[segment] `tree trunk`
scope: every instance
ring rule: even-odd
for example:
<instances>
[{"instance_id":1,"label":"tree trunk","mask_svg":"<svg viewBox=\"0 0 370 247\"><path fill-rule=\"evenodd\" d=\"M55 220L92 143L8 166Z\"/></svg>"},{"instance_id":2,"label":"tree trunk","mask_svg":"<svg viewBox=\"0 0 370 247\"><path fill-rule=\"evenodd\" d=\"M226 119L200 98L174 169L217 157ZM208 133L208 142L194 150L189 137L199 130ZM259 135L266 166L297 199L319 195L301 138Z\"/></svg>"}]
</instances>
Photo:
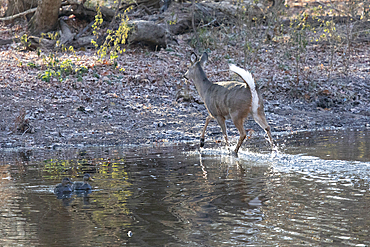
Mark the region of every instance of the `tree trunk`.
<instances>
[{"instance_id":1,"label":"tree trunk","mask_svg":"<svg viewBox=\"0 0 370 247\"><path fill-rule=\"evenodd\" d=\"M40 35L41 33L45 33L54 29L57 25L59 9L61 5L61 0L40 0L38 7L36 12L28 24L28 28L31 35Z\"/></svg>"}]
</instances>

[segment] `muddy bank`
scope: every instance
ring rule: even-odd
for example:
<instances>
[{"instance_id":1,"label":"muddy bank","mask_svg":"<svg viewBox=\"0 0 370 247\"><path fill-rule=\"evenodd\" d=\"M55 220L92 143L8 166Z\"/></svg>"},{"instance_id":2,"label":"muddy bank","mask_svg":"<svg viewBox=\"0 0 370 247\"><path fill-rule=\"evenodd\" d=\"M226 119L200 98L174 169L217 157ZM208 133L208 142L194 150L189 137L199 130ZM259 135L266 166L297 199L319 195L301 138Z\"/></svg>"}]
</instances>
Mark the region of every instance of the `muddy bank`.
<instances>
[{"instance_id":1,"label":"muddy bank","mask_svg":"<svg viewBox=\"0 0 370 247\"><path fill-rule=\"evenodd\" d=\"M1 149L14 148L40 148L79 147L101 145L124 145L128 144L145 145L156 143L197 142L207 114L205 106L196 102L184 102L178 99L176 89L170 83L160 87L150 85L138 86L128 84L124 85L111 84L103 94L101 91L89 94L89 100L72 95L64 95L62 90L54 88L39 90L1 90L1 117L0 145ZM370 118L364 115L343 110L338 107L327 109L318 108L316 103L265 101L266 115L274 136L288 134L295 131L299 131L332 128L369 128ZM32 130L21 133L14 130L14 121L22 108L26 109L26 117ZM222 140L220 128L214 120L209 126L206 137L206 142L217 142ZM253 145L253 141L263 136L263 131L250 119L244 124L247 129L251 128L255 131L250 139L244 146ZM229 135L233 141L239 136L236 129L229 120L227 123ZM265 147L268 148L267 141Z\"/></svg>"},{"instance_id":2,"label":"muddy bank","mask_svg":"<svg viewBox=\"0 0 370 247\"><path fill-rule=\"evenodd\" d=\"M184 40L178 47L154 52L141 48L128 49L117 61L120 69L113 69L111 64L97 64L93 51L79 52L72 54L61 54L60 61L70 61L75 66L85 66L89 70L80 77L73 74L60 80L53 78L49 81L40 80L40 75L45 75L45 63L35 52L18 52L10 46L1 48L0 53L3 58L0 62L0 146L2 150L13 148L38 148L79 147L101 145L145 145L161 143L192 142L198 143L201 130L204 124L207 112L194 86L185 83L183 76L187 69L189 58L192 50ZM273 137L298 131L335 128L369 128L370 118L370 104L367 72L363 72L352 79L341 83L349 86L338 88L332 87L329 94L320 88L316 90L322 92L317 98L299 99L291 93L298 88L285 88L287 83L279 85L280 77L276 77L276 86L270 86L262 81L266 78L258 71L253 73L264 97L266 117L272 128ZM228 69L228 60L223 58L225 54L219 54L215 51L210 54L210 60L205 71L211 81L233 79ZM245 128L254 130L253 134L242 148L254 145L253 141L263 137L263 131L251 119L245 122ZM214 120L207 129L206 142L213 143L222 140L220 128ZM227 125L230 137L234 146L239 135L232 123L228 120ZM351 98L346 96L336 97L332 95L340 95L343 91L355 96ZM24 123L20 114L24 110ZM268 149L267 141L262 145ZM334 85L339 85L335 80Z\"/></svg>"}]
</instances>

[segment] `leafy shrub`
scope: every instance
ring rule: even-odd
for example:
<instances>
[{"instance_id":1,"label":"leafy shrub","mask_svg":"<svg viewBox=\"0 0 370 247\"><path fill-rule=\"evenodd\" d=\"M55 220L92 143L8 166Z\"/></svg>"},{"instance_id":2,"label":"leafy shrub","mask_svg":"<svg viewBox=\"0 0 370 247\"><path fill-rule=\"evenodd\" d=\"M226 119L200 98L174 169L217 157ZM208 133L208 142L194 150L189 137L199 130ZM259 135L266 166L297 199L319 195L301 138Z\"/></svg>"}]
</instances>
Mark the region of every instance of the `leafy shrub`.
<instances>
[{"instance_id":1,"label":"leafy shrub","mask_svg":"<svg viewBox=\"0 0 370 247\"><path fill-rule=\"evenodd\" d=\"M48 57L44 57L43 60L47 68L47 70L40 74L39 73L39 78L44 81L49 82L51 81L51 78L55 78L60 81L62 81L67 77L71 75L79 79L77 80L82 80L82 76L88 72L88 68L85 65L77 66L73 63L71 59L68 59L61 61L56 57L56 55L51 53ZM33 66L32 64L30 67Z\"/></svg>"},{"instance_id":2,"label":"leafy shrub","mask_svg":"<svg viewBox=\"0 0 370 247\"><path fill-rule=\"evenodd\" d=\"M125 44L130 30L130 26L128 24L128 18L126 14L121 14L117 17L120 19L120 24L117 30L113 30L109 28L106 31L106 35L103 43L99 48L99 44L96 41L92 40L92 44L98 49L97 54L101 59L109 55L110 61L115 61L118 57L118 55L123 53L126 50L121 48L121 45ZM92 27L93 27L93 33L96 37L98 41L100 35L103 22L102 15L99 6L97 9L97 14L95 17L95 22Z\"/></svg>"}]
</instances>

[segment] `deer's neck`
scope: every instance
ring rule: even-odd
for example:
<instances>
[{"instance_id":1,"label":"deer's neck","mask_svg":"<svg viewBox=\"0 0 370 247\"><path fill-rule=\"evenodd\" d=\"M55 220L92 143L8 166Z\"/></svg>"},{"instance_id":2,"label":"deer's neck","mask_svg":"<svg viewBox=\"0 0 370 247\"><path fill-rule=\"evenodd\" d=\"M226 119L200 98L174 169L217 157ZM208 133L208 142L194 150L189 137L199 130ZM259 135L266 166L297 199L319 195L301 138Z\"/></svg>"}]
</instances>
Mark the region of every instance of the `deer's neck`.
<instances>
[{"instance_id":1,"label":"deer's neck","mask_svg":"<svg viewBox=\"0 0 370 247\"><path fill-rule=\"evenodd\" d=\"M208 89L212 84L213 83L209 81L204 72L201 68L196 75L194 81L195 85L197 89L197 90L202 98L204 100L206 93L206 92Z\"/></svg>"}]
</instances>

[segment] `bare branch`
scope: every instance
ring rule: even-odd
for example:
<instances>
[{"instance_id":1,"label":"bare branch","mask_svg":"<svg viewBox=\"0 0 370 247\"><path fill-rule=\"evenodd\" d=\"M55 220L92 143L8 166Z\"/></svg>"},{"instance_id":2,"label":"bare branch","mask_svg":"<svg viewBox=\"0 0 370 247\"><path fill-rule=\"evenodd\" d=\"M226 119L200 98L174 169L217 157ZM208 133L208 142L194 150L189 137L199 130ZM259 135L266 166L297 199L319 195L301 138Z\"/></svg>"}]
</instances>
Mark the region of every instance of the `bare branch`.
<instances>
[{"instance_id":1,"label":"bare branch","mask_svg":"<svg viewBox=\"0 0 370 247\"><path fill-rule=\"evenodd\" d=\"M2 18L0 18L0 21L6 21L14 19L19 17L22 16L26 15L30 13L36 12L37 8L38 7L34 8L28 10L21 13L20 13L10 16Z\"/></svg>"}]
</instances>

